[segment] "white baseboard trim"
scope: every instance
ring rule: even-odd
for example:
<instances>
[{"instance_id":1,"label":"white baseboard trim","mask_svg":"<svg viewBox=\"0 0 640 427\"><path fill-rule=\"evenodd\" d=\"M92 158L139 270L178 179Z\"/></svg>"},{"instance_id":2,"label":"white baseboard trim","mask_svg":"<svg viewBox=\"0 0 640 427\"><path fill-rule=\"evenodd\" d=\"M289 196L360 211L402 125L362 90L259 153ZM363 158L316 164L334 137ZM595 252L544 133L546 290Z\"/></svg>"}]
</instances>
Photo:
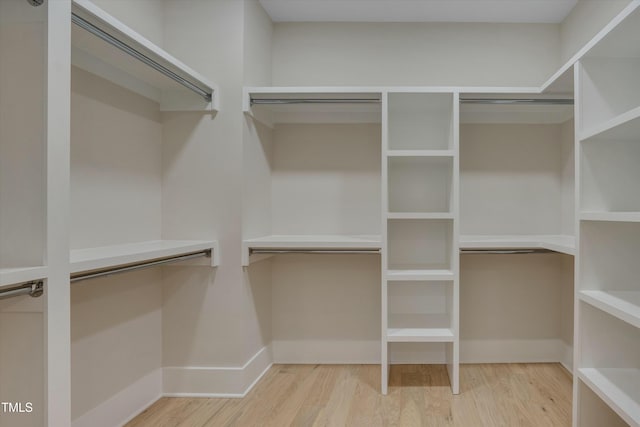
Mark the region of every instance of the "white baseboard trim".
<instances>
[{"instance_id":1,"label":"white baseboard trim","mask_svg":"<svg viewBox=\"0 0 640 427\"><path fill-rule=\"evenodd\" d=\"M246 395L273 364L271 345L268 345L259 350L254 356L241 367L163 367L163 395L167 397L205 397L228 398L240 398Z\"/></svg>"},{"instance_id":2,"label":"white baseboard trim","mask_svg":"<svg viewBox=\"0 0 640 427\"><path fill-rule=\"evenodd\" d=\"M134 418L145 409L162 397L162 369L159 368L143 377L130 385L99 405L78 417L72 421L72 427L104 427L123 426Z\"/></svg>"},{"instance_id":3,"label":"white baseboard trim","mask_svg":"<svg viewBox=\"0 0 640 427\"><path fill-rule=\"evenodd\" d=\"M560 362L564 361L563 353L565 344L559 339L545 339L541 340L462 340L460 350L460 363L527 363Z\"/></svg>"},{"instance_id":4,"label":"white baseboard trim","mask_svg":"<svg viewBox=\"0 0 640 427\"><path fill-rule=\"evenodd\" d=\"M562 358L560 362L563 367L570 373L573 375L573 347L566 343L562 341Z\"/></svg>"}]
</instances>

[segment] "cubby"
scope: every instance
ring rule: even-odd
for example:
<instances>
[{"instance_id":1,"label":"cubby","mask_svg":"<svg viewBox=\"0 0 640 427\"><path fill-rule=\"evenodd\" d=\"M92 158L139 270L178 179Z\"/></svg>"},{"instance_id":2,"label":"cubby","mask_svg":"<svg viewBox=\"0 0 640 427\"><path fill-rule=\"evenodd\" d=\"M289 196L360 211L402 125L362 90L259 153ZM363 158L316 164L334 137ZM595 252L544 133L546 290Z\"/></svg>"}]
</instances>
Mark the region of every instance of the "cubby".
<instances>
[{"instance_id":1,"label":"cubby","mask_svg":"<svg viewBox=\"0 0 640 427\"><path fill-rule=\"evenodd\" d=\"M453 251L453 225L451 220L388 220L388 238L389 270L452 270L452 259L455 255Z\"/></svg>"},{"instance_id":2,"label":"cubby","mask_svg":"<svg viewBox=\"0 0 640 427\"><path fill-rule=\"evenodd\" d=\"M389 157L388 164L388 200L390 213L410 213L414 214L427 213L439 213L444 215L452 213L452 194L451 190L453 183L453 156L437 157L402 157Z\"/></svg>"},{"instance_id":3,"label":"cubby","mask_svg":"<svg viewBox=\"0 0 640 427\"><path fill-rule=\"evenodd\" d=\"M453 97L451 93L397 93L389 93L388 100L389 151L404 150L450 150L454 149L453 136Z\"/></svg>"}]
</instances>

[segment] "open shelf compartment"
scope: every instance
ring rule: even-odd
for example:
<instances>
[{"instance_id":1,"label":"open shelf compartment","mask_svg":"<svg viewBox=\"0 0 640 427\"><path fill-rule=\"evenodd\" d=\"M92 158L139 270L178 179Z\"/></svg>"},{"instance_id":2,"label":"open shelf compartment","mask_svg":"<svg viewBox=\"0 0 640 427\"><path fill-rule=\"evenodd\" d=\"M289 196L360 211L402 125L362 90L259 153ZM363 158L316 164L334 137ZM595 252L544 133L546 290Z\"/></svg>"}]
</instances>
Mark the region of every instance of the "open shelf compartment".
<instances>
[{"instance_id":1,"label":"open shelf compartment","mask_svg":"<svg viewBox=\"0 0 640 427\"><path fill-rule=\"evenodd\" d=\"M388 161L388 195L389 211L396 213L404 212L427 213L434 213L438 212L447 213L452 212L453 161L451 157L390 157Z\"/></svg>"}]
</instances>

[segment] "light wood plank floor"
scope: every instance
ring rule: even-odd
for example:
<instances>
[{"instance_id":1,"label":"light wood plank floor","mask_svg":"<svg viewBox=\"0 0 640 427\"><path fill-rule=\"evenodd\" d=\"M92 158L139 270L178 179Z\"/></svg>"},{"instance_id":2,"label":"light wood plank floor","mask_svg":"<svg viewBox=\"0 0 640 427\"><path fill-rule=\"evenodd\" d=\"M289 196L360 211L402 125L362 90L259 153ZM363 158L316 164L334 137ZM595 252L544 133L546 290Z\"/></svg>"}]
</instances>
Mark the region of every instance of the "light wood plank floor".
<instances>
[{"instance_id":1,"label":"light wood plank floor","mask_svg":"<svg viewBox=\"0 0 640 427\"><path fill-rule=\"evenodd\" d=\"M461 365L461 393L456 396L451 395L446 368L439 365L394 365L391 370L389 394L383 397L379 392L380 382L380 365L274 365L248 395L242 399L162 398L129 423L128 427L273 426L407 426L514 427L571 426L571 410L572 380L567 371L558 364L480 364L476 365Z\"/></svg>"}]
</instances>

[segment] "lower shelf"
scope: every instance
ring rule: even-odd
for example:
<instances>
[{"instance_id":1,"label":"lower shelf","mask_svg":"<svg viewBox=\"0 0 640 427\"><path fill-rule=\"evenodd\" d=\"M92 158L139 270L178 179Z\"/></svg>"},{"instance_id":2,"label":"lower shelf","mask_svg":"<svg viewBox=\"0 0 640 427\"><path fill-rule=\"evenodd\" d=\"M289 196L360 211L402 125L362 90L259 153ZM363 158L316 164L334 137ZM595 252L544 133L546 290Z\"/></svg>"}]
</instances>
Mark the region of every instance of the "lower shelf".
<instances>
[{"instance_id":1,"label":"lower shelf","mask_svg":"<svg viewBox=\"0 0 640 427\"><path fill-rule=\"evenodd\" d=\"M578 377L590 388L627 423L635 427L640 427L640 369L608 369L582 368L578 370Z\"/></svg>"},{"instance_id":2,"label":"lower shelf","mask_svg":"<svg viewBox=\"0 0 640 427\"><path fill-rule=\"evenodd\" d=\"M386 271L386 279L389 281L447 281L454 280L455 276L453 270L443 269L394 269Z\"/></svg>"},{"instance_id":3,"label":"lower shelf","mask_svg":"<svg viewBox=\"0 0 640 427\"><path fill-rule=\"evenodd\" d=\"M574 237L563 235L462 235L459 244L460 249L545 249L570 255L575 255L576 250Z\"/></svg>"},{"instance_id":4,"label":"lower shelf","mask_svg":"<svg viewBox=\"0 0 640 427\"><path fill-rule=\"evenodd\" d=\"M454 334L452 330L447 328L387 328L387 342L454 342Z\"/></svg>"},{"instance_id":5,"label":"lower shelf","mask_svg":"<svg viewBox=\"0 0 640 427\"><path fill-rule=\"evenodd\" d=\"M47 267L41 266L36 267L10 268L0 268L0 287L8 286L45 279L48 275L48 271Z\"/></svg>"}]
</instances>

